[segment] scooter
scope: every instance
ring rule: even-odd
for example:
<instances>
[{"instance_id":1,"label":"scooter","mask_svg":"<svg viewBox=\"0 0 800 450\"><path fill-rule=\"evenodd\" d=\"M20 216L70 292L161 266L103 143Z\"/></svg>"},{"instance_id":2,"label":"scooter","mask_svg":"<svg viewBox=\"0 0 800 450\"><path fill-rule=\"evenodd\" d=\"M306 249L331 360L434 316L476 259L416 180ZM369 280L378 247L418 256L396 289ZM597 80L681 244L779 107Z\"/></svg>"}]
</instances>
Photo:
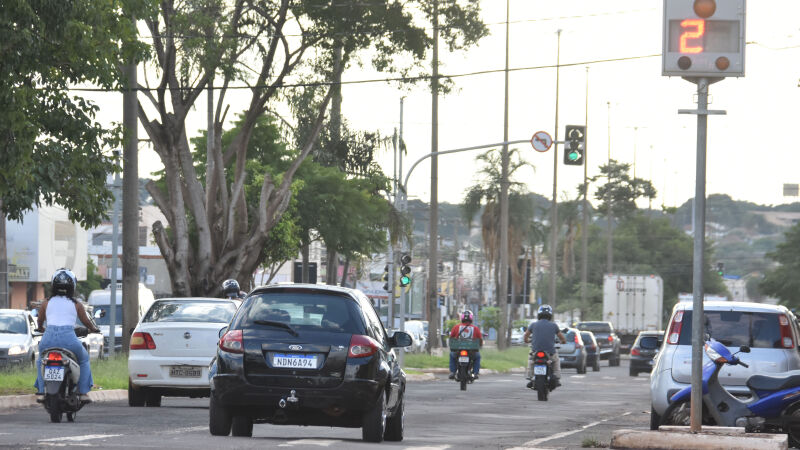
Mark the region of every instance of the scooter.
<instances>
[{"instance_id":1,"label":"scooter","mask_svg":"<svg viewBox=\"0 0 800 450\"><path fill-rule=\"evenodd\" d=\"M475 360L475 353L479 350L480 344L479 340L475 339L458 339L454 338L449 340L450 349L457 352L457 363L455 375L455 381L460 383L460 389L464 392L467 388L467 384L474 383L474 376L473 371Z\"/></svg>"},{"instance_id":2,"label":"scooter","mask_svg":"<svg viewBox=\"0 0 800 450\"><path fill-rule=\"evenodd\" d=\"M77 389L80 372L80 367L78 363L78 359L74 353L64 348L52 347L40 351L42 377L45 387L43 400L41 400L53 423L60 423L64 414L69 422L74 422L77 413L87 402L80 401ZM84 328L76 328L76 334L80 337L88 334L88 330Z\"/></svg>"},{"instance_id":3,"label":"scooter","mask_svg":"<svg viewBox=\"0 0 800 450\"><path fill-rule=\"evenodd\" d=\"M532 382L529 384L532 389L537 390L538 401L547 401L549 392L556 388L555 379L552 375L552 358L547 352L540 351L530 353L532 360Z\"/></svg>"},{"instance_id":4,"label":"scooter","mask_svg":"<svg viewBox=\"0 0 800 450\"><path fill-rule=\"evenodd\" d=\"M705 353L712 361L704 365L702 374L703 386L703 424L742 427L748 432L778 432L787 433L792 447L800 444L800 371L792 371L776 376L754 375L747 379L746 383L752 395L748 400L741 400L728 392L720 383L718 378L720 371L725 364L750 367L735 355L741 352L750 353L749 346L741 346L739 352L732 354L721 342L711 339L704 346ZM674 394L661 420L661 425L689 425L691 388L689 386Z\"/></svg>"}]
</instances>

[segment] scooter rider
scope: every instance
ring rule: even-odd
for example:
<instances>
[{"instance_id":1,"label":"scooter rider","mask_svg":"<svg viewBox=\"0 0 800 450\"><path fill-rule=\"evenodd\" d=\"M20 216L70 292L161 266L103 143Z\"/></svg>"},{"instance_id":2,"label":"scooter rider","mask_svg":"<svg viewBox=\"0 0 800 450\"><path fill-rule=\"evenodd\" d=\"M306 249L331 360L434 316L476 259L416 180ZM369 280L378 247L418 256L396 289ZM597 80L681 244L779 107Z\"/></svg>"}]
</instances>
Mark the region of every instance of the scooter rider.
<instances>
[{"instance_id":1,"label":"scooter rider","mask_svg":"<svg viewBox=\"0 0 800 450\"><path fill-rule=\"evenodd\" d=\"M450 332L450 338L473 339L479 339L481 348L483 344L483 338L480 330L477 326L473 325L474 315L470 310L465 310L461 315L461 323L454 326ZM455 379L457 351L450 351L449 368L450 370L449 379ZM474 379L478 379L481 358L480 351L476 351L473 369Z\"/></svg>"},{"instance_id":2,"label":"scooter rider","mask_svg":"<svg viewBox=\"0 0 800 450\"><path fill-rule=\"evenodd\" d=\"M537 321L531 323L525 333L523 338L526 343L531 343L531 348L532 352L542 351L551 355L552 362L552 375L555 380L555 385L560 386L561 371L560 368L560 360L555 345L556 336L562 344L566 343L566 339L556 323L552 322L553 310L551 306L547 305L542 305L538 310ZM527 384L528 389L533 387L533 380Z\"/></svg>"},{"instance_id":3,"label":"scooter rider","mask_svg":"<svg viewBox=\"0 0 800 450\"><path fill-rule=\"evenodd\" d=\"M237 280L233 279L226 279L222 284L222 288L225 298L238 299L236 300L245 298L245 293L241 291L240 286Z\"/></svg>"},{"instance_id":4,"label":"scooter rider","mask_svg":"<svg viewBox=\"0 0 800 450\"><path fill-rule=\"evenodd\" d=\"M39 330L43 329L45 321L47 326L39 345L40 350L56 347L67 349L77 356L80 372L77 389L79 393L79 399L86 403L91 401L87 395L93 385L93 381L88 353L76 336L74 327L78 319L92 333L100 332L86 312L82 304L75 299L76 277L69 269L61 268L56 271L52 278L51 285L51 296L40 304L37 318ZM37 355L36 363L37 375L35 386L37 390L37 398L43 398L44 386L41 370L41 356Z\"/></svg>"}]
</instances>

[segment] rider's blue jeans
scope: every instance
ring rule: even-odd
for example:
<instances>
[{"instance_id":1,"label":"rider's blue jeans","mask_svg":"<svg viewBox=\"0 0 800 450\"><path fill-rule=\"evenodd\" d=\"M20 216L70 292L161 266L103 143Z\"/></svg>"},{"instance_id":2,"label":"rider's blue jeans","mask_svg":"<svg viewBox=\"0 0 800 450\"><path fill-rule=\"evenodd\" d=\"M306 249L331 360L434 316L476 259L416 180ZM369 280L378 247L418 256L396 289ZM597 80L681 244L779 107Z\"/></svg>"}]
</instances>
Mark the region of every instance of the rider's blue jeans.
<instances>
[{"instance_id":1,"label":"rider's blue jeans","mask_svg":"<svg viewBox=\"0 0 800 450\"><path fill-rule=\"evenodd\" d=\"M78 339L72 326L48 326L39 344L39 348L40 352L46 349L56 347L67 349L75 354L78 359L78 363L80 367L80 375L77 388L78 392L82 394L86 394L90 391L93 384L93 380L90 365L89 354ZM37 379L35 385L37 392L44 392L44 383L41 372L41 356L37 355L36 365L37 373Z\"/></svg>"},{"instance_id":2,"label":"rider's blue jeans","mask_svg":"<svg viewBox=\"0 0 800 450\"><path fill-rule=\"evenodd\" d=\"M456 371L457 351L450 351L450 359L449 364L450 372L453 373ZM475 351L475 359L473 367L473 373L478 376L480 367L480 362L481 358L480 351Z\"/></svg>"}]
</instances>

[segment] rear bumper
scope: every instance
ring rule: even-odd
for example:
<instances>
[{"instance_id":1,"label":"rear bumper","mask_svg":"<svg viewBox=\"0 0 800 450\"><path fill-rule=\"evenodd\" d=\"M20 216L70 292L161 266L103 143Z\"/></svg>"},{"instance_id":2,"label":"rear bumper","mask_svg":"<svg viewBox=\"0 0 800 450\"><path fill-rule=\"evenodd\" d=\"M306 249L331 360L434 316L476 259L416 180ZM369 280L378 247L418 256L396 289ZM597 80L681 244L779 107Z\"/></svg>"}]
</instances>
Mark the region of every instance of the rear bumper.
<instances>
[{"instance_id":1,"label":"rear bumper","mask_svg":"<svg viewBox=\"0 0 800 450\"><path fill-rule=\"evenodd\" d=\"M680 390L690 386L690 383L682 383L676 382L672 377L670 368L659 372L651 373L650 379L651 399L651 403L653 408L657 414L662 415L669 405L669 398ZM726 390L735 396L743 398L749 397L751 393L747 386L741 385L722 385Z\"/></svg>"},{"instance_id":2,"label":"rear bumper","mask_svg":"<svg viewBox=\"0 0 800 450\"><path fill-rule=\"evenodd\" d=\"M631 356L630 361L630 368L637 371L644 372L650 372L654 366L653 358Z\"/></svg>"},{"instance_id":3,"label":"rear bumper","mask_svg":"<svg viewBox=\"0 0 800 450\"><path fill-rule=\"evenodd\" d=\"M575 368L581 365L585 365L587 360L586 354L582 352L575 352L568 354L563 354L559 353L560 363L562 368L566 367L570 368Z\"/></svg>"},{"instance_id":4,"label":"rear bumper","mask_svg":"<svg viewBox=\"0 0 800 450\"><path fill-rule=\"evenodd\" d=\"M131 351L128 362L129 376L132 384L137 387L155 387L208 390L209 385L208 370L212 357L156 357L137 353L145 353L145 351ZM200 377L170 377L170 369L174 366L189 366L201 368Z\"/></svg>"}]
</instances>

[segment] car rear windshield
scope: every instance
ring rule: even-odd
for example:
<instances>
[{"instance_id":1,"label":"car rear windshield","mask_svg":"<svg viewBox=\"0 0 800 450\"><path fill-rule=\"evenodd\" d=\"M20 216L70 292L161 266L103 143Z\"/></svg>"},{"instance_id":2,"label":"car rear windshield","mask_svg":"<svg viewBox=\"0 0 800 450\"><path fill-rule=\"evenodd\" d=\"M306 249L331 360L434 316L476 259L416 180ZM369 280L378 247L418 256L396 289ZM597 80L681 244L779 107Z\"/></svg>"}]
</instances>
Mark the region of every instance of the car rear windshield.
<instances>
[{"instance_id":1,"label":"car rear windshield","mask_svg":"<svg viewBox=\"0 0 800 450\"><path fill-rule=\"evenodd\" d=\"M655 336L642 336L640 339L638 344L640 348L650 350L657 349L659 345L658 344L658 338Z\"/></svg>"},{"instance_id":2,"label":"car rear windshield","mask_svg":"<svg viewBox=\"0 0 800 450\"><path fill-rule=\"evenodd\" d=\"M779 313L732 311L705 311L705 328L704 333L725 345L731 347L737 347L746 345L752 348L782 348L781 335L779 321ZM691 345L692 329L692 311L685 311L683 315L679 345Z\"/></svg>"},{"instance_id":3,"label":"car rear windshield","mask_svg":"<svg viewBox=\"0 0 800 450\"><path fill-rule=\"evenodd\" d=\"M143 319L143 322L198 322L221 323L228 323L231 319L236 311L236 306L228 302L202 302L180 301L159 301L153 305Z\"/></svg>"},{"instance_id":4,"label":"car rear windshield","mask_svg":"<svg viewBox=\"0 0 800 450\"><path fill-rule=\"evenodd\" d=\"M249 300L246 309L237 326L244 328L254 328L269 322L279 322L290 326L295 330L313 330L354 334L365 334L364 324L355 301L347 296L315 292L268 292L252 296Z\"/></svg>"},{"instance_id":5,"label":"car rear windshield","mask_svg":"<svg viewBox=\"0 0 800 450\"><path fill-rule=\"evenodd\" d=\"M27 329L26 320L24 316L20 314L6 315L0 315L0 333L13 334L27 334Z\"/></svg>"},{"instance_id":6,"label":"car rear windshield","mask_svg":"<svg viewBox=\"0 0 800 450\"><path fill-rule=\"evenodd\" d=\"M588 331L595 333L611 333L611 326L607 323L578 323L578 329Z\"/></svg>"},{"instance_id":7,"label":"car rear windshield","mask_svg":"<svg viewBox=\"0 0 800 450\"><path fill-rule=\"evenodd\" d=\"M584 342L585 343L590 343L592 342L592 338L590 334L587 332L583 332L585 333L581 333L581 338Z\"/></svg>"}]
</instances>

